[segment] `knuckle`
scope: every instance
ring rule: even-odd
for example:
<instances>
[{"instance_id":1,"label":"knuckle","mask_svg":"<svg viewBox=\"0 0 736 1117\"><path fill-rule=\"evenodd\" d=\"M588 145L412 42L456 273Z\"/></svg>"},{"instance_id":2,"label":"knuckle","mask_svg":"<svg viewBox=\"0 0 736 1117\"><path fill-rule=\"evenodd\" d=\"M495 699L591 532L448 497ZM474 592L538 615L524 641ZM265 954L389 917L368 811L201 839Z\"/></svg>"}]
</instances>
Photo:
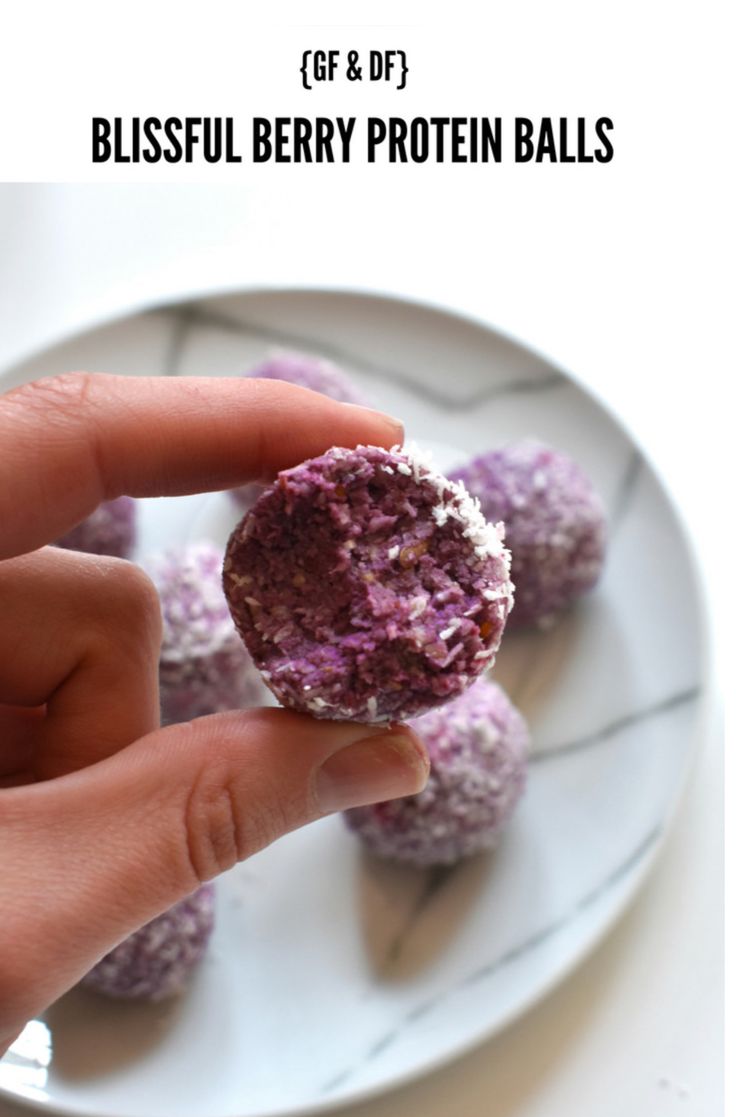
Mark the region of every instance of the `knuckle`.
<instances>
[{"instance_id":1,"label":"knuckle","mask_svg":"<svg viewBox=\"0 0 736 1117\"><path fill-rule=\"evenodd\" d=\"M154 585L141 568L125 560L110 557L84 556L87 575L86 581L78 583L74 600L69 602L79 631L84 633L84 651L87 661L112 672L113 679L124 664L137 675L157 670L161 644L163 624L159 597ZM75 573L82 569L82 564L76 563ZM81 617L86 622L81 629L78 623Z\"/></svg>"},{"instance_id":2,"label":"knuckle","mask_svg":"<svg viewBox=\"0 0 736 1117\"><path fill-rule=\"evenodd\" d=\"M136 564L124 560L109 558L98 563L105 579L104 590L107 620L111 618L121 621L121 629L115 633L126 632L136 640L147 637L160 639L162 621L159 595L154 584L147 574Z\"/></svg>"},{"instance_id":3,"label":"knuckle","mask_svg":"<svg viewBox=\"0 0 736 1117\"><path fill-rule=\"evenodd\" d=\"M91 394L95 378L93 374L81 371L56 374L30 381L8 394L7 400L33 408L39 408L46 411L51 407L55 411L68 411L75 412L86 404Z\"/></svg>"},{"instance_id":4,"label":"knuckle","mask_svg":"<svg viewBox=\"0 0 736 1117\"><path fill-rule=\"evenodd\" d=\"M293 828L295 815L302 813L285 801L283 793L277 786L272 786L262 773L254 774L253 787L245 802L243 777L236 760L227 756L227 748L217 757L217 745L213 743L206 751L206 758L187 797L184 814L185 837L189 860L194 874L199 881L204 881L231 868L236 864L272 843L275 839Z\"/></svg>"},{"instance_id":5,"label":"knuckle","mask_svg":"<svg viewBox=\"0 0 736 1117\"><path fill-rule=\"evenodd\" d=\"M128 605L133 608L137 619L148 624L154 619L160 619L161 612L159 595L153 582L143 569L135 564L124 560L120 560L119 578Z\"/></svg>"},{"instance_id":6,"label":"knuckle","mask_svg":"<svg viewBox=\"0 0 736 1117\"><path fill-rule=\"evenodd\" d=\"M45 464L46 443L53 443L59 464L59 475L46 478L39 494L46 503L62 484L65 468L90 474L85 481L91 490L94 482L101 496L104 489L103 446L100 440L96 401L99 374L84 372L65 372L30 381L11 391L0 400L6 418L14 424L19 439L18 443L31 460L37 459L40 464ZM44 441L39 440L39 428L44 430Z\"/></svg>"},{"instance_id":7,"label":"knuckle","mask_svg":"<svg viewBox=\"0 0 736 1117\"><path fill-rule=\"evenodd\" d=\"M200 881L205 881L231 868L248 853L241 827L231 782L226 771L205 765L188 797L185 809L185 833L189 860L196 878Z\"/></svg>"}]
</instances>

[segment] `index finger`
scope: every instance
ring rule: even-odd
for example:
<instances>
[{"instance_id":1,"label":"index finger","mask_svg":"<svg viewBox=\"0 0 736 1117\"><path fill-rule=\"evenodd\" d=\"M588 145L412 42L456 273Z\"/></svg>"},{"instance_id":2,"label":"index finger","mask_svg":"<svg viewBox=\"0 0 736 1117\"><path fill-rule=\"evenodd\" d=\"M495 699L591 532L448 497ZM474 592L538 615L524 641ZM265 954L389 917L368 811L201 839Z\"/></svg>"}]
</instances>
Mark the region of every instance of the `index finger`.
<instances>
[{"instance_id":1,"label":"index finger","mask_svg":"<svg viewBox=\"0 0 736 1117\"><path fill-rule=\"evenodd\" d=\"M335 401L309 390L280 381L233 377L147 378L94 373L70 373L25 384L0 397L0 559L32 550L56 539L90 513L100 502L125 494L133 496L176 495L233 487L248 480L269 479L277 471L338 445L352 447L362 442L387 447L403 440L402 424L380 412Z\"/></svg>"}]
</instances>

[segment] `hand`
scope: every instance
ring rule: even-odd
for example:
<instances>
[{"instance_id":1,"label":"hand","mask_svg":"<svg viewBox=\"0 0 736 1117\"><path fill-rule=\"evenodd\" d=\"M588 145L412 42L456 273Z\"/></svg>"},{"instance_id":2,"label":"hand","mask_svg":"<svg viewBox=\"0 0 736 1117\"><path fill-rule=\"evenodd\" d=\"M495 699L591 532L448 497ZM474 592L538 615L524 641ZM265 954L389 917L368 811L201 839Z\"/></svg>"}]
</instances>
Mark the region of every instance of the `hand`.
<instances>
[{"instance_id":1,"label":"hand","mask_svg":"<svg viewBox=\"0 0 736 1117\"><path fill-rule=\"evenodd\" d=\"M154 587L135 564L45 546L89 514L98 503L125 493L135 496L174 495L230 487L274 473L337 444L373 443L387 447L402 440L401 425L378 412L339 403L285 383L249 379L141 378L73 373L25 385L0 399L0 1055L27 1021L78 981L112 946L209 879L298 826L336 810L419 791L427 778L426 754L410 730L324 722L279 709L236 711L159 729L157 676L161 612Z\"/></svg>"}]
</instances>

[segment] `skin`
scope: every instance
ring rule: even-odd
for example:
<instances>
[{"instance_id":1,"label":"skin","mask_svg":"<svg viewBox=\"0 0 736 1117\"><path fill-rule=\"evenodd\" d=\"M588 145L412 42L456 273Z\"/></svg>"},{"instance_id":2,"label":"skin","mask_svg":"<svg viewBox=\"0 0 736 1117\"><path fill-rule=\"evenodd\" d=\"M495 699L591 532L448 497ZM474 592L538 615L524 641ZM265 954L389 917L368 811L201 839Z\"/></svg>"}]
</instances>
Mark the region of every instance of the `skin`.
<instances>
[{"instance_id":1,"label":"skin","mask_svg":"<svg viewBox=\"0 0 736 1117\"><path fill-rule=\"evenodd\" d=\"M374 444L387 447L402 440L401 424L375 411L344 404L283 382L245 379L139 378L73 373L34 382L0 396L0 911L0 1055L28 1021L78 981L114 945L200 885L295 828L335 810L419 792L426 782L429 764L420 742L405 726L373 727L314 720L285 710L234 711L160 729L157 675L161 621L157 595L146 575L132 563L46 547L105 500L120 496L169 496L232 487L250 480L270 480L276 472L338 445Z\"/></svg>"}]
</instances>

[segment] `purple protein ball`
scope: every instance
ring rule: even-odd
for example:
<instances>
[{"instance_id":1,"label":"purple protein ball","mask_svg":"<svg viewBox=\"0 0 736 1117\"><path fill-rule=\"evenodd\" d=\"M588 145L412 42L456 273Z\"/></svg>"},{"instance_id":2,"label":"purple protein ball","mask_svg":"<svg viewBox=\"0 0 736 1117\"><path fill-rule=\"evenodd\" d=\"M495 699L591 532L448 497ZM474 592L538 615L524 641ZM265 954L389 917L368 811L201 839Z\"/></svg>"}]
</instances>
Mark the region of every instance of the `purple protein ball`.
<instances>
[{"instance_id":1,"label":"purple protein ball","mask_svg":"<svg viewBox=\"0 0 736 1117\"><path fill-rule=\"evenodd\" d=\"M337 366L323 358L292 352L281 352L273 355L245 374L249 378L257 378L282 380L318 392L336 401L361 405L369 405L367 401L351 382L345 372ZM230 491L232 496L244 512L251 508L265 487L260 483L252 482Z\"/></svg>"},{"instance_id":2,"label":"purple protein ball","mask_svg":"<svg viewBox=\"0 0 736 1117\"><path fill-rule=\"evenodd\" d=\"M65 548L95 554L129 559L135 545L136 537L136 501L128 496L122 496L117 499L100 504L88 517L58 540L56 545Z\"/></svg>"},{"instance_id":3,"label":"purple protein ball","mask_svg":"<svg viewBox=\"0 0 736 1117\"><path fill-rule=\"evenodd\" d=\"M320 393L336 401L363 405L367 402L360 392L353 385L344 371L330 361L318 357L292 352L283 352L272 355L247 373L247 377L282 380Z\"/></svg>"},{"instance_id":4,"label":"purple protein ball","mask_svg":"<svg viewBox=\"0 0 736 1117\"><path fill-rule=\"evenodd\" d=\"M485 521L475 500L405 450L359 447L354 450L337 448L281 473L230 535L223 572L225 592L237 627L265 681L284 706L323 718L377 723L414 716L458 696L494 659L512 601L508 553L504 548L502 531Z\"/></svg>"},{"instance_id":5,"label":"purple protein ball","mask_svg":"<svg viewBox=\"0 0 736 1117\"><path fill-rule=\"evenodd\" d=\"M345 821L373 854L422 867L454 862L496 845L516 806L525 787L529 738L526 722L499 686L482 678L456 700L409 723L425 745L432 764L426 789L417 795L353 809L344 813Z\"/></svg>"},{"instance_id":6,"label":"purple protein ball","mask_svg":"<svg viewBox=\"0 0 736 1117\"><path fill-rule=\"evenodd\" d=\"M223 558L221 550L208 542L200 542L165 552L149 560L147 568L159 592L163 622L163 634L159 665L159 678L162 720L167 723L187 721L199 716L260 704L267 693L255 668L235 629L222 589L221 572Z\"/></svg>"},{"instance_id":7,"label":"purple protein ball","mask_svg":"<svg viewBox=\"0 0 736 1117\"><path fill-rule=\"evenodd\" d=\"M114 998L159 1001L183 993L193 970L203 957L214 927L214 884L208 883L132 934L101 959L82 980L81 984Z\"/></svg>"},{"instance_id":8,"label":"purple protein ball","mask_svg":"<svg viewBox=\"0 0 736 1117\"><path fill-rule=\"evenodd\" d=\"M512 554L515 603L511 626L534 623L543 627L553 622L556 615L578 597L593 587L600 576L605 553L606 523L603 504L591 482L578 465L566 455L533 440L524 440L482 455L450 474L453 480L464 483L469 492L478 499L487 518L502 520L506 530L506 543Z\"/></svg>"}]
</instances>

